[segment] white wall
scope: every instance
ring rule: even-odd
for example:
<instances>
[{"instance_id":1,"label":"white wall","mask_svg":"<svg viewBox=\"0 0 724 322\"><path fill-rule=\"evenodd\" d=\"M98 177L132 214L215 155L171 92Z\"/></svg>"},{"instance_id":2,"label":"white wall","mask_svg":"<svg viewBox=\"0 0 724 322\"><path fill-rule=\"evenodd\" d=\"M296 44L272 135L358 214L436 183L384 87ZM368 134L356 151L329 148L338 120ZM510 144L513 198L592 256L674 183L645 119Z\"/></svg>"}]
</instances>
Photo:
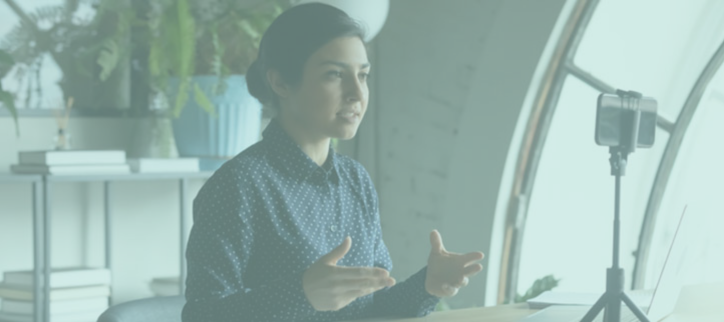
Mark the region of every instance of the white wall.
<instances>
[{"instance_id":1,"label":"white wall","mask_svg":"<svg viewBox=\"0 0 724 322\"><path fill-rule=\"evenodd\" d=\"M399 279L405 278L425 266L430 247L429 232L436 227L441 232L445 246L450 251L463 253L478 250L490 255L490 237L502 175L515 125L532 77L564 0L527 1L519 0L436 1L428 0L391 0L390 13L386 24L375 41L371 111L358 135L357 158L371 170L381 201L381 213L384 236L395 265L392 275ZM457 296L446 300L454 308L484 305L485 298L487 263L484 259L485 272L475 278Z\"/></svg>"}]
</instances>

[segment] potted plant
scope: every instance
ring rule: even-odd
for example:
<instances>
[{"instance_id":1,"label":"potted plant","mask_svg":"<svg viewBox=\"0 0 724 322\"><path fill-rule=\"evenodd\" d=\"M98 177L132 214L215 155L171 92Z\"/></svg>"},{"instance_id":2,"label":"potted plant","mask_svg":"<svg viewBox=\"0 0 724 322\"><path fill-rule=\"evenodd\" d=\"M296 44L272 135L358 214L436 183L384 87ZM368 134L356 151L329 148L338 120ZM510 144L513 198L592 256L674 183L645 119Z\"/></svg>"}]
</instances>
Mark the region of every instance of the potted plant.
<instances>
[{"instance_id":1,"label":"potted plant","mask_svg":"<svg viewBox=\"0 0 724 322\"><path fill-rule=\"evenodd\" d=\"M19 18L20 22L3 40L1 45L16 61L16 78L21 82L27 79L27 84L35 84L35 88L28 85L24 106L31 106L31 98L38 107L44 102L42 87L38 85L42 66L46 56L50 56L63 73L59 84L64 96L63 101L74 96L76 108L103 108L110 105L122 108L129 107L127 58L129 51L128 40L130 27L133 22L133 13L125 1L101 0L90 4L75 0L64 1L62 5L41 7L30 13L26 13L12 0L5 0L6 4ZM89 9L95 12L90 16L78 13Z\"/></svg>"},{"instance_id":2,"label":"potted plant","mask_svg":"<svg viewBox=\"0 0 724 322\"><path fill-rule=\"evenodd\" d=\"M10 113L14 120L16 129L16 135L19 136L19 129L17 117L17 112L14 101L15 101L14 95L11 93L3 90L1 81L0 83L0 102ZM12 68L14 64L14 60L10 54L5 51L0 50L0 81Z\"/></svg>"},{"instance_id":3,"label":"potted plant","mask_svg":"<svg viewBox=\"0 0 724 322\"><path fill-rule=\"evenodd\" d=\"M183 156L199 157L201 169L214 170L224 162L257 140L261 123L261 106L248 92L244 75L247 69L256 58L261 37L268 26L289 4L289 0L257 1L214 0L166 0L150 4L147 39L149 43L148 71L155 104L164 108L173 120L173 131L179 154Z\"/></svg>"}]
</instances>

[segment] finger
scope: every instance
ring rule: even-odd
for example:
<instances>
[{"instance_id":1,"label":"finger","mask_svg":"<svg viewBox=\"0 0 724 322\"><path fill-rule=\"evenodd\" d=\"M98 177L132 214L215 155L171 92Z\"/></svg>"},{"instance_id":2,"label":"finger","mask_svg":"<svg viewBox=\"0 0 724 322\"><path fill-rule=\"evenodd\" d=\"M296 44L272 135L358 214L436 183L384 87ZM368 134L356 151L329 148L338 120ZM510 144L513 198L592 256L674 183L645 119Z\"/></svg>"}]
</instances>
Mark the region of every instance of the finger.
<instances>
[{"instance_id":1,"label":"finger","mask_svg":"<svg viewBox=\"0 0 724 322\"><path fill-rule=\"evenodd\" d=\"M388 287L394 286L396 282L394 278L389 277L387 278L380 278L376 279L370 278L365 279L347 280L339 282L338 287L336 291L345 293L352 292L360 290L369 291L369 293L374 292L383 288Z\"/></svg>"},{"instance_id":2,"label":"finger","mask_svg":"<svg viewBox=\"0 0 724 322\"><path fill-rule=\"evenodd\" d=\"M445 294L444 296L446 297L450 297L456 295L459 289L448 284L443 284L443 290Z\"/></svg>"},{"instance_id":3,"label":"finger","mask_svg":"<svg viewBox=\"0 0 724 322\"><path fill-rule=\"evenodd\" d=\"M469 281L468 277L464 277L457 283L450 285L455 288L460 288L464 287L468 285Z\"/></svg>"},{"instance_id":4,"label":"finger","mask_svg":"<svg viewBox=\"0 0 724 322\"><path fill-rule=\"evenodd\" d=\"M461 254L463 262L463 266L466 266L474 262L482 260L484 258L484 254L481 252L473 252L462 255Z\"/></svg>"},{"instance_id":5,"label":"finger","mask_svg":"<svg viewBox=\"0 0 724 322\"><path fill-rule=\"evenodd\" d=\"M347 298L351 299L353 301L357 299L358 298L366 296L375 292L377 290L367 289L362 289L358 290L353 290L348 292L344 294L344 297Z\"/></svg>"},{"instance_id":6,"label":"finger","mask_svg":"<svg viewBox=\"0 0 724 322\"><path fill-rule=\"evenodd\" d=\"M389 277L389 272L383 268L375 267L337 267L336 274L340 279L351 279L374 278L385 278Z\"/></svg>"},{"instance_id":7,"label":"finger","mask_svg":"<svg viewBox=\"0 0 724 322\"><path fill-rule=\"evenodd\" d=\"M344 296L347 298L351 298L352 300L356 299L360 297L363 297L376 292L384 288L385 287L380 287L378 288L369 288L357 289L353 289L345 293Z\"/></svg>"},{"instance_id":8,"label":"finger","mask_svg":"<svg viewBox=\"0 0 724 322\"><path fill-rule=\"evenodd\" d=\"M441 236L437 230L436 229L431 232L430 236L430 240L433 252L442 252L444 249L444 245L443 245Z\"/></svg>"},{"instance_id":9,"label":"finger","mask_svg":"<svg viewBox=\"0 0 724 322\"><path fill-rule=\"evenodd\" d=\"M464 268L463 271L463 276L467 277L469 276L473 276L482 271L483 267L483 265L478 263L476 264L470 265Z\"/></svg>"},{"instance_id":10,"label":"finger","mask_svg":"<svg viewBox=\"0 0 724 322\"><path fill-rule=\"evenodd\" d=\"M320 260L321 261L328 264L335 265L340 259L344 257L351 247L351 237L347 236L341 244L327 254L323 256Z\"/></svg>"}]
</instances>

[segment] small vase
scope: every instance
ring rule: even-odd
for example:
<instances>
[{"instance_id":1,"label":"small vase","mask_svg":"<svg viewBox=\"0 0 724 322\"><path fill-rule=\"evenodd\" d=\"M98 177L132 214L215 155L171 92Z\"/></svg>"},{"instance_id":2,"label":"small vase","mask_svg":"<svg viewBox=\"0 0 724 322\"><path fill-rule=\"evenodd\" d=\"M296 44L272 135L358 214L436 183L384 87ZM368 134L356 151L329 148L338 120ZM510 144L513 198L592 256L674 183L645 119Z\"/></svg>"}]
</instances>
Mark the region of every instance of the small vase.
<instances>
[{"instance_id":1,"label":"small vase","mask_svg":"<svg viewBox=\"0 0 724 322\"><path fill-rule=\"evenodd\" d=\"M71 148L71 134L64 130L61 127L53 138L53 148L56 150L70 150Z\"/></svg>"}]
</instances>

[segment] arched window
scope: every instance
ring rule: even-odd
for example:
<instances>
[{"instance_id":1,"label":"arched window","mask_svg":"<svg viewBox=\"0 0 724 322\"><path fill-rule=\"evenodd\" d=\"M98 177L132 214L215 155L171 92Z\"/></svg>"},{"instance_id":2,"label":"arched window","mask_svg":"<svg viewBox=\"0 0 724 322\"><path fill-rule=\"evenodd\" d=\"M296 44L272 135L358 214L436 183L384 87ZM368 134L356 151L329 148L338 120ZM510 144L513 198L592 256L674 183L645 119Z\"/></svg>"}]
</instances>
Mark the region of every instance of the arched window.
<instances>
[{"instance_id":1,"label":"arched window","mask_svg":"<svg viewBox=\"0 0 724 322\"><path fill-rule=\"evenodd\" d=\"M650 149L639 149L630 155L626 174L622 179L621 267L625 268L627 287L651 288L655 282L651 277L660 271L667 248L656 246L669 244L678 219L687 201L693 206L686 212L702 220L724 217L724 206L716 203L716 191L724 192L712 182L722 182L723 144L714 138L724 138L724 129L716 123L724 118L724 76L711 77L719 67L724 30L724 2L714 0L681 2L673 1L580 0L575 2L567 23L569 35L560 37L558 55L553 55L549 68L549 80L541 84L529 118L518 158L518 169L512 191L500 192L510 196L504 248L499 294L507 298L526 291L535 279L551 274L561 279L559 290L602 292L605 288L605 268L611 267L613 217L614 179L610 174L608 149L594 144L596 98L600 92L613 93L615 89L634 90L657 99L660 108L655 146ZM708 238L701 241L708 247L721 244L724 238ZM700 105L690 125L684 115L696 109ZM712 254L702 250L700 260L710 260Z\"/></svg>"}]
</instances>

